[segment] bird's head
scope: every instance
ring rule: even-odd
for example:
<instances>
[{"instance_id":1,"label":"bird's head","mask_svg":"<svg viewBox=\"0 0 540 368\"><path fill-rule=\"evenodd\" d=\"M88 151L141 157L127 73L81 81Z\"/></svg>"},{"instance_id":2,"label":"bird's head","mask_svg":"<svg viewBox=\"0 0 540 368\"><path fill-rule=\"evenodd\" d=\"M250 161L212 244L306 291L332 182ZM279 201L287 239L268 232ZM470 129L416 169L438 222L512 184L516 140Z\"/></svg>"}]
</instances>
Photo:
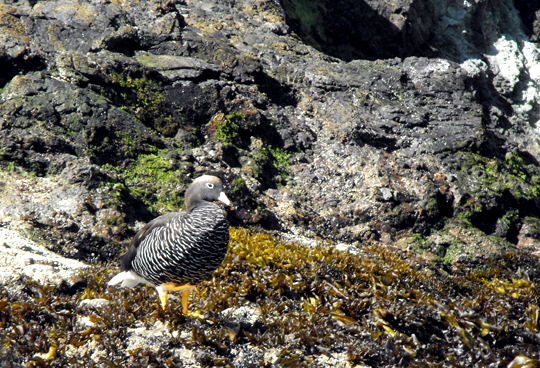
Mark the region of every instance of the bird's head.
<instances>
[{"instance_id":1,"label":"bird's head","mask_svg":"<svg viewBox=\"0 0 540 368\"><path fill-rule=\"evenodd\" d=\"M228 206L232 205L225 193L223 184L219 178L211 175L204 175L196 179L195 179L186 192L185 198L188 212L189 211L203 201L208 201L210 202L219 201Z\"/></svg>"}]
</instances>

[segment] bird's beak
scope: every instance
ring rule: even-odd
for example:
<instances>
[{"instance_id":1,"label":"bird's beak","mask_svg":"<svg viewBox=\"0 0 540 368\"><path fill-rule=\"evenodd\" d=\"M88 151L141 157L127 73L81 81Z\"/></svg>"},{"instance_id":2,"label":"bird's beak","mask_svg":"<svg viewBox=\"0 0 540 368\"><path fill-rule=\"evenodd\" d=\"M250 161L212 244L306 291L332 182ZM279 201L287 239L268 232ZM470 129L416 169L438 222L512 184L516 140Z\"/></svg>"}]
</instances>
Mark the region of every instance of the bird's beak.
<instances>
[{"instance_id":1,"label":"bird's beak","mask_svg":"<svg viewBox=\"0 0 540 368\"><path fill-rule=\"evenodd\" d=\"M218 198L218 200L228 206L232 205L231 204L230 200L227 197L224 192L221 192Z\"/></svg>"}]
</instances>

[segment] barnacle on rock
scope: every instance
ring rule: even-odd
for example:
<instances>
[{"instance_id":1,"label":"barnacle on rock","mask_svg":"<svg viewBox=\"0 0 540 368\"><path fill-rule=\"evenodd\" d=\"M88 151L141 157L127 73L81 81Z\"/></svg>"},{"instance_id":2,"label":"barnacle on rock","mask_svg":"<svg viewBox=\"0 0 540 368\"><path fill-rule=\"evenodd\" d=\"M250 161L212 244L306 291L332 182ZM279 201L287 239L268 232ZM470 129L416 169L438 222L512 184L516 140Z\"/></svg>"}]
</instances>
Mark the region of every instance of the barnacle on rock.
<instances>
[{"instance_id":1,"label":"barnacle on rock","mask_svg":"<svg viewBox=\"0 0 540 368\"><path fill-rule=\"evenodd\" d=\"M195 366L290 366L335 365L337 357L341 366L440 366L446 364L457 366L534 366L537 362L540 344L538 294L538 273L524 274L518 266L539 261L533 255L513 253L494 261L489 268L463 275L435 275L431 270L415 267L413 262L390 250L366 246L353 252L336 250L332 244L322 242L312 246L299 245L267 234L232 228L230 250L222 267L216 271L213 278L199 287L192 298L196 308L205 312L206 320L186 319L180 311L181 303L172 301L168 311L162 311L153 295L155 289L143 286L130 290L105 288L114 270L110 265L99 264L79 275L87 285L72 295L57 287L48 287L21 278L22 290L0 289L0 327L1 353L15 365L60 367L113 366L144 366L165 367L180 364ZM109 302L81 303L83 299Z\"/></svg>"}]
</instances>

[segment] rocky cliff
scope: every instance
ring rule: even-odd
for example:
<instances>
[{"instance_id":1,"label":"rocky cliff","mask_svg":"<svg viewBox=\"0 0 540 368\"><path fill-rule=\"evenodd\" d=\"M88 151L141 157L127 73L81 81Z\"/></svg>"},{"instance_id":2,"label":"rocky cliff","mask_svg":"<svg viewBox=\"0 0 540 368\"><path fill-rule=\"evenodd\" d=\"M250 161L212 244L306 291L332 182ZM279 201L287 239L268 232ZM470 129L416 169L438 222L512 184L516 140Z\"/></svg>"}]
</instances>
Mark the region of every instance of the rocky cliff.
<instances>
[{"instance_id":1,"label":"rocky cliff","mask_svg":"<svg viewBox=\"0 0 540 368\"><path fill-rule=\"evenodd\" d=\"M510 3L415 2L401 7L374 2L358 6L340 1L336 5L264 2L206 3L71 3L49 2L3 5L2 85L1 160L10 190L3 190L1 220L48 239L57 251L82 259L109 259L140 224L158 214L181 207L183 190L197 173L212 171L221 173L231 187L236 206L230 217L237 224L259 224L269 228L346 241L391 241L413 233L432 238L452 228L471 227L514 244L533 242L539 209L538 194L537 86L539 65L536 45L528 39L518 13ZM342 59L322 54L303 42L299 35L316 47ZM346 46L359 54L336 51ZM331 52L322 39L337 49Z\"/></svg>"},{"instance_id":2,"label":"rocky cliff","mask_svg":"<svg viewBox=\"0 0 540 368\"><path fill-rule=\"evenodd\" d=\"M514 251L529 260L509 271L518 279L538 281L537 257L540 246L540 150L538 124L540 116L540 62L538 47L540 5L525 0L463 1L333 1L267 0L143 1L6 1L0 7L0 225L23 235L61 255L89 263L116 261L137 229L153 217L182 207L184 191L195 176L213 172L225 180L235 207L227 213L232 224L344 244L355 249L370 247L389 249L416 260L427 260L427 267L447 275L463 275L490 267Z\"/></svg>"}]
</instances>

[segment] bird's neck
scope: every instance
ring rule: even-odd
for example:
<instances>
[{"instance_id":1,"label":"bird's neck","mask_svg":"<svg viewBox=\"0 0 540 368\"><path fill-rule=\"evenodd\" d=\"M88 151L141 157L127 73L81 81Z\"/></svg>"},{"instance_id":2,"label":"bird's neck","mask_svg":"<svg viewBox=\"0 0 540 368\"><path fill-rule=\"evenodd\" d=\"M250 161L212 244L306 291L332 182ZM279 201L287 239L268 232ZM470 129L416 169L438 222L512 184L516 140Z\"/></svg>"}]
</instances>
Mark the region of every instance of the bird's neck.
<instances>
[{"instance_id":1,"label":"bird's neck","mask_svg":"<svg viewBox=\"0 0 540 368\"><path fill-rule=\"evenodd\" d=\"M197 200L193 200L193 199L188 202L186 202L186 208L187 212L191 212L194 209L204 204L207 201L201 200L203 199Z\"/></svg>"},{"instance_id":2,"label":"bird's neck","mask_svg":"<svg viewBox=\"0 0 540 368\"><path fill-rule=\"evenodd\" d=\"M186 208L187 212L190 212L196 208L202 206L213 203L203 199L199 196L190 196L188 200L186 202Z\"/></svg>"},{"instance_id":3,"label":"bird's neck","mask_svg":"<svg viewBox=\"0 0 540 368\"><path fill-rule=\"evenodd\" d=\"M203 201L203 200L200 195L193 191L193 186L190 186L186 192L185 194L186 204L186 208L187 212L191 212L194 208L200 205Z\"/></svg>"}]
</instances>

